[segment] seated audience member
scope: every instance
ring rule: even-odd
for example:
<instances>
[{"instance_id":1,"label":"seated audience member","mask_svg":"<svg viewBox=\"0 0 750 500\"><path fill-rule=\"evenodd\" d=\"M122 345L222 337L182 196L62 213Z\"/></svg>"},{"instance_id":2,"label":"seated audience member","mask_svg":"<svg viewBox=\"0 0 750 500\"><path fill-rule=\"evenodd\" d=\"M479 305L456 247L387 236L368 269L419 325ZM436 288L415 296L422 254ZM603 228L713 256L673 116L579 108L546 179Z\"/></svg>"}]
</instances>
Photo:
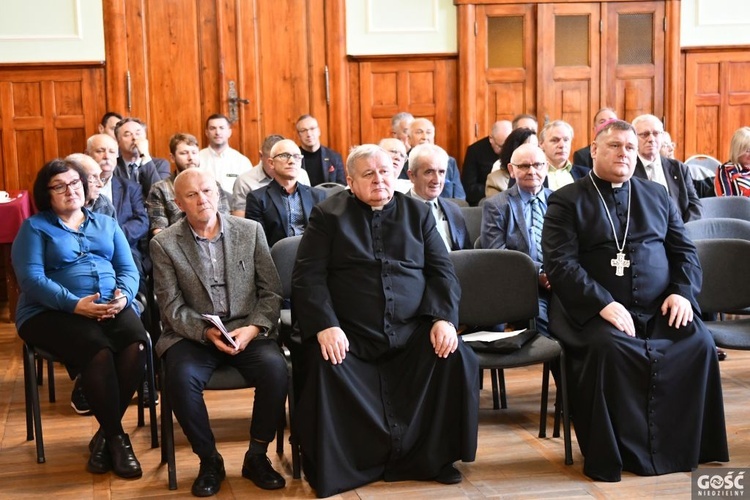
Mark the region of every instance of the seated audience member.
<instances>
[{"instance_id":1,"label":"seated audience member","mask_svg":"<svg viewBox=\"0 0 750 500\"><path fill-rule=\"evenodd\" d=\"M664 130L660 151L660 155L666 158L671 159L675 159L675 148L676 146L672 139L670 133Z\"/></svg>"},{"instance_id":2,"label":"seated audience member","mask_svg":"<svg viewBox=\"0 0 750 500\"><path fill-rule=\"evenodd\" d=\"M548 174L544 185L554 191L587 175L591 171L588 167L572 164L569 160L573 135L573 129L566 121L556 120L545 125L539 136L539 144L547 157L548 169Z\"/></svg>"},{"instance_id":3,"label":"seated audience member","mask_svg":"<svg viewBox=\"0 0 750 500\"><path fill-rule=\"evenodd\" d=\"M715 191L717 196L750 196L750 127L745 126L736 130L732 137L730 145L730 156L729 161L718 167L715 179Z\"/></svg>"},{"instance_id":4,"label":"seated audience member","mask_svg":"<svg viewBox=\"0 0 750 500\"><path fill-rule=\"evenodd\" d=\"M263 142L260 152L260 161L248 171L240 175L235 182L232 193L231 204L231 214L240 217L244 217L245 213L247 193L265 186L269 184L273 178L273 173L268 164L271 148L278 142L284 139L283 136L274 134L266 137ZM310 181L306 171L301 168L297 180L302 184L309 185Z\"/></svg>"},{"instance_id":5,"label":"seated audience member","mask_svg":"<svg viewBox=\"0 0 750 500\"><path fill-rule=\"evenodd\" d=\"M271 150L268 162L270 169L273 173L273 179L268 185L247 194L245 217L261 224L265 233L269 248L283 238L302 234L307 226L308 219L313 206L326 198L326 194L321 190L299 183L297 179L301 171L302 155L297 145L291 140L284 139L276 143Z\"/></svg>"},{"instance_id":6,"label":"seated audience member","mask_svg":"<svg viewBox=\"0 0 750 500\"><path fill-rule=\"evenodd\" d=\"M594 117L593 124L593 134L596 135L598 128L607 121L617 119L617 116L613 108L606 107L598 110ZM588 145L583 148L576 150L573 155L573 164L584 166L588 168L592 168L592 160L590 152L590 145Z\"/></svg>"},{"instance_id":7,"label":"seated audience member","mask_svg":"<svg viewBox=\"0 0 750 500\"><path fill-rule=\"evenodd\" d=\"M485 196L485 188L487 175L492 171L493 164L499 159L499 155L504 142L512 130L512 123L506 119L494 123L488 136L479 140L467 147L461 174L462 182L467 194L467 201L474 206Z\"/></svg>"},{"instance_id":8,"label":"seated audience member","mask_svg":"<svg viewBox=\"0 0 750 500\"><path fill-rule=\"evenodd\" d=\"M470 240L464 217L459 207L451 201L445 198L441 199L440 195L444 187L449 158L448 154L441 148L433 144L426 143L413 147L409 155L409 169L408 174L414 187L408 192L409 196L426 203L435 219L438 232L448 251L472 248L474 242Z\"/></svg>"},{"instance_id":9,"label":"seated audience member","mask_svg":"<svg viewBox=\"0 0 750 500\"><path fill-rule=\"evenodd\" d=\"M313 209L307 229L302 237L293 274L292 306L298 320L306 352L305 382L297 408L295 423L302 450L305 476L321 498L379 480L433 480L449 485L463 480L452 462L475 460L478 418L478 362L475 354L455 335L460 287L444 244L427 205L394 191L391 158L375 144L355 147L346 161L350 190L334 194Z\"/></svg>"},{"instance_id":10,"label":"seated audience member","mask_svg":"<svg viewBox=\"0 0 750 500\"><path fill-rule=\"evenodd\" d=\"M116 138L115 133L115 128L117 124L123 119L122 115L116 112L110 111L104 114L98 127L98 133L110 135L112 138Z\"/></svg>"},{"instance_id":11,"label":"seated audience member","mask_svg":"<svg viewBox=\"0 0 750 500\"><path fill-rule=\"evenodd\" d=\"M147 236L149 223L145 205L139 185L132 181L115 175L118 150L117 142L106 134L95 134L88 139L86 153L97 161L102 169L101 178L103 184L100 193L109 199L114 207L116 218L131 248L135 262L141 276L145 278L147 264L144 268L144 258L139 246L139 241Z\"/></svg>"},{"instance_id":12,"label":"seated audience member","mask_svg":"<svg viewBox=\"0 0 750 500\"><path fill-rule=\"evenodd\" d=\"M513 118L512 123L512 129L514 130L520 128L526 128L533 131L534 133L538 133L538 122L535 116L528 114L518 114Z\"/></svg>"},{"instance_id":13,"label":"seated audience member","mask_svg":"<svg viewBox=\"0 0 750 500\"><path fill-rule=\"evenodd\" d=\"M553 192L543 186L547 171L546 158L544 152L534 144L523 144L516 149L508 166L509 173L516 182L512 187L487 199L483 206L481 237L481 248L517 250L530 256L537 268L539 279L539 314L537 318L537 330L544 335L548 334L548 319L547 314L549 295L549 282L542 266L543 257L541 244L542 230L548 199Z\"/></svg>"},{"instance_id":14,"label":"seated audience member","mask_svg":"<svg viewBox=\"0 0 750 500\"><path fill-rule=\"evenodd\" d=\"M664 189L655 183L634 176L638 140L633 127L625 121L612 121L603 126L592 144L593 172L571 185L563 187L549 197L542 242L545 268L555 296L550 308L551 333L561 341L566 351L570 400L577 438L584 458L584 474L599 481L620 481L622 471L648 476L695 470L701 462L728 461L720 372L713 338L699 317L696 296L701 286L701 266L694 246L686 234L680 214Z\"/></svg>"},{"instance_id":15,"label":"seated audience member","mask_svg":"<svg viewBox=\"0 0 750 500\"><path fill-rule=\"evenodd\" d=\"M634 176L654 181L662 185L676 204L684 222L700 219L702 212L702 205L695 190L695 186L687 166L683 163L676 160L661 157L660 152L662 139L664 130L661 121L653 115L640 115L634 119L632 123L638 138L638 153Z\"/></svg>"},{"instance_id":16,"label":"seated audience member","mask_svg":"<svg viewBox=\"0 0 750 500\"><path fill-rule=\"evenodd\" d=\"M303 167L309 177L311 186L329 182L334 183L345 184L345 175L342 157L338 152L321 145L320 138L321 133L318 121L312 116L308 114L299 117L294 125L300 140L300 146L304 159Z\"/></svg>"},{"instance_id":17,"label":"seated audience member","mask_svg":"<svg viewBox=\"0 0 750 500\"><path fill-rule=\"evenodd\" d=\"M124 118L115 126L115 137L118 144L120 156L117 160L114 175L134 182L142 187L142 197L146 199L152 185L162 179L167 178L170 174L170 166L168 161L164 159L151 157L149 151L149 142L146 136L146 125L137 118Z\"/></svg>"},{"instance_id":18,"label":"seated audience member","mask_svg":"<svg viewBox=\"0 0 750 500\"><path fill-rule=\"evenodd\" d=\"M531 144L538 147L538 140L535 132L525 127L521 127L513 130L506 139L501 149L500 156L493 166L492 172L488 175L485 188L485 194L488 198L503 191L507 190L510 185L511 179L507 165L510 163L513 152L522 144Z\"/></svg>"},{"instance_id":19,"label":"seated audience member","mask_svg":"<svg viewBox=\"0 0 750 500\"><path fill-rule=\"evenodd\" d=\"M217 450L203 395L203 389L214 371L224 364L237 369L255 390L250 431L250 444L242 465L242 475L264 489L277 489L285 486L285 479L275 471L266 455L268 445L273 439L285 405L288 373L276 339L276 331L281 301L281 285L260 225L255 222L218 214L219 188L210 172L192 168L179 173L174 182L177 204L186 213L184 218L155 236L150 244L154 267L155 294L160 307L164 329L155 349L162 358L166 374L163 388L173 407L174 413L200 462L199 473L192 486L193 496L209 496L217 493L226 474L222 457ZM217 328L204 320L202 314L219 316L237 347L232 347Z\"/></svg>"},{"instance_id":20,"label":"seated audience member","mask_svg":"<svg viewBox=\"0 0 750 500\"><path fill-rule=\"evenodd\" d=\"M175 173L153 185L146 201L146 205L149 219L149 228L152 236L182 219L184 214L175 201L174 178L181 172L189 168L200 168L200 159L197 139L192 134L178 133L171 137L170 144L171 159L175 164ZM222 188L219 192L219 213L229 214L229 204L227 195Z\"/></svg>"},{"instance_id":21,"label":"seated audience member","mask_svg":"<svg viewBox=\"0 0 750 500\"><path fill-rule=\"evenodd\" d=\"M101 189L103 184L101 178L102 170L96 160L85 154L79 152L66 156L65 160L78 163L83 169L87 176L88 190L85 205L86 208L95 213L99 213L116 218L114 207L107 197L100 196Z\"/></svg>"},{"instance_id":22,"label":"seated audience member","mask_svg":"<svg viewBox=\"0 0 750 500\"><path fill-rule=\"evenodd\" d=\"M250 171L252 167L250 160L243 154L229 146L229 140L232 135L231 122L224 114L213 114L206 119L205 135L209 142L208 147L201 149L199 153L201 169L210 171L228 197L232 195L236 180L242 175Z\"/></svg>"},{"instance_id":23,"label":"seated audience member","mask_svg":"<svg viewBox=\"0 0 750 500\"><path fill-rule=\"evenodd\" d=\"M405 112L400 112L391 117L391 127L392 137L393 137L401 141L404 145L406 151L408 152L412 146L409 142L408 134L411 123L414 121L414 117L411 113Z\"/></svg>"},{"instance_id":24,"label":"seated audience member","mask_svg":"<svg viewBox=\"0 0 750 500\"><path fill-rule=\"evenodd\" d=\"M420 144L434 144L435 132L435 128L431 121L425 118L418 118L411 122L409 130L409 142L412 148ZM448 168L445 179L445 184L441 196L447 198L455 198L464 200L466 196L461 180L459 171L455 159L449 156ZM408 178L408 157L404 168L401 173L400 178Z\"/></svg>"},{"instance_id":25,"label":"seated audience member","mask_svg":"<svg viewBox=\"0 0 750 500\"><path fill-rule=\"evenodd\" d=\"M25 220L12 246L12 261L21 291L16 316L16 325L20 336L25 342L48 351L64 363L71 377L80 376L82 390L100 427L91 442L87 470L98 475L113 470L120 477L133 478L142 476L141 467L122 425L122 418L137 387L144 377L146 332L131 304L138 289L139 276L125 236L112 217L91 212L84 206L88 190L86 174L77 162L57 159L45 164L37 175L33 190L34 201L39 213Z\"/></svg>"},{"instance_id":26,"label":"seated audience member","mask_svg":"<svg viewBox=\"0 0 750 500\"><path fill-rule=\"evenodd\" d=\"M408 193L412 186L412 180L400 178L402 171L407 159L406 150L403 142L394 138L385 138L380 141L379 146L385 150L391 157L394 169L395 181L394 190L401 193Z\"/></svg>"}]
</instances>

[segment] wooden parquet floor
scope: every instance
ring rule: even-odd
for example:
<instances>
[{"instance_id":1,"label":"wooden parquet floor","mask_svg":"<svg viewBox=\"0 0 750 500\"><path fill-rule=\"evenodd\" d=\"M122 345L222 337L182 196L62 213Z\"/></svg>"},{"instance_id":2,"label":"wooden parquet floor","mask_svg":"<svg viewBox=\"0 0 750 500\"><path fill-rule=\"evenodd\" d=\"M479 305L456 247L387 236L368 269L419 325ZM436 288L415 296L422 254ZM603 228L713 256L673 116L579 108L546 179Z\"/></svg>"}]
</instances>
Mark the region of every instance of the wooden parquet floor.
<instances>
[{"instance_id":1,"label":"wooden parquet floor","mask_svg":"<svg viewBox=\"0 0 750 500\"><path fill-rule=\"evenodd\" d=\"M46 396L46 384L41 393L46 463L37 465L34 442L26 441L21 343L8 319L7 304L0 304L0 499L53 497L59 499L190 498L190 487L198 469L198 461L191 451L180 429L176 425L178 491L167 490L167 468L160 464L160 449L151 449L148 427L136 427L136 408L134 403L123 421L144 470L143 478L136 480L123 480L111 474L93 475L86 472L87 443L97 427L94 418L77 416L68 405L72 384L63 368L56 369L57 403L48 403ZM343 499L480 498L524 499L531 498L690 498L690 473L679 473L656 477L639 477L625 473L620 483L602 483L591 481L582 474L582 459L574 438L573 446L575 465L564 465L562 438L537 438L541 367L511 369L506 375L509 398L509 409L493 411L488 376L481 397L478 457L475 462L457 464L465 477L462 483L450 487L430 482L375 483L340 495ZM268 454L287 480L287 488L273 492L262 491L241 477L240 470L247 444L252 390L241 391L208 391L206 397L219 449L224 457L228 475L217 498L314 498L314 493L305 481L292 479L288 445L285 455ZM709 466L750 467L750 428L744 420L750 395L750 353L731 351L728 359L721 364L731 462ZM552 421L550 416L547 433L550 437Z\"/></svg>"}]
</instances>

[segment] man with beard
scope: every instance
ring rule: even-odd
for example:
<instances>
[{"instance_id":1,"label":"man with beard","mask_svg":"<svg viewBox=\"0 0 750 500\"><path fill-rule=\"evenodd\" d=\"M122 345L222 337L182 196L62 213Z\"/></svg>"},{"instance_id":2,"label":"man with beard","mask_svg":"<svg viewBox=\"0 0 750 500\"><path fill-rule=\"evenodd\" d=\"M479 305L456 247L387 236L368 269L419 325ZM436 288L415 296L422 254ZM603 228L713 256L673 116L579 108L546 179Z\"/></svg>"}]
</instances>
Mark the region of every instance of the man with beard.
<instances>
[{"instance_id":1,"label":"man with beard","mask_svg":"<svg viewBox=\"0 0 750 500\"><path fill-rule=\"evenodd\" d=\"M185 215L175 201L174 178L181 172L187 169L200 166L200 159L197 140L193 135L182 133L176 133L170 140L171 159L175 163L176 171L169 177L154 184L150 191L146 202L150 224L150 233L154 235L169 226L180 220ZM229 213L229 208L227 195L223 190L219 190L219 212L225 214Z\"/></svg>"}]
</instances>

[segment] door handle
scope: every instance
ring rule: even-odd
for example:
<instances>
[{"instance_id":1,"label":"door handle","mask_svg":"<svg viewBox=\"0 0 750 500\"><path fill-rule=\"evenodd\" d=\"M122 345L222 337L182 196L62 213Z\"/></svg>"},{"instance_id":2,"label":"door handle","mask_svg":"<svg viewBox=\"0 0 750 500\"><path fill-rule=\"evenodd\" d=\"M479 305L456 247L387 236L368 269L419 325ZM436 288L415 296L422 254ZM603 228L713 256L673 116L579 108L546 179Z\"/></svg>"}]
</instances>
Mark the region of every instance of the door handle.
<instances>
[{"instance_id":1,"label":"door handle","mask_svg":"<svg viewBox=\"0 0 750 500\"><path fill-rule=\"evenodd\" d=\"M251 102L247 99L238 97L236 86L236 83L233 81L229 81L228 101L229 105L229 117L231 124L237 121L239 116L238 113L238 104L248 104Z\"/></svg>"}]
</instances>

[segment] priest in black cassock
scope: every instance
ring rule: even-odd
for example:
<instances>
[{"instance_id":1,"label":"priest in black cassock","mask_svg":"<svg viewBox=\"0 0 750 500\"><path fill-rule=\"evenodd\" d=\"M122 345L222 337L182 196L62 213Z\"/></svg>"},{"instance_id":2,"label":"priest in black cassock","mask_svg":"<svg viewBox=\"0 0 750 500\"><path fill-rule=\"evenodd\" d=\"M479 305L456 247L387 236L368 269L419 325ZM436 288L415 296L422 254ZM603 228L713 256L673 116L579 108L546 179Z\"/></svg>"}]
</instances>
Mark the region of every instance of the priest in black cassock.
<instances>
[{"instance_id":1,"label":"priest in black cassock","mask_svg":"<svg viewBox=\"0 0 750 500\"><path fill-rule=\"evenodd\" d=\"M393 190L395 179L390 155L376 145L365 145L354 148L347 161L347 180L351 190L338 193L314 207L299 247L293 275L292 305L306 348L302 391L295 413L295 428L302 450L305 476L321 498L379 480L433 480L447 484L461 482L461 473L452 465L456 460L474 461L477 443L479 374L477 357L456 335L460 286L428 205Z\"/></svg>"},{"instance_id":2,"label":"priest in black cassock","mask_svg":"<svg viewBox=\"0 0 750 500\"><path fill-rule=\"evenodd\" d=\"M700 320L696 297L702 283L702 272L694 245L686 236L680 215L662 185L632 176L636 164L637 142L635 132L630 123L614 120L602 127L590 149L594 163L592 174L558 190L549 198L542 238L545 269L557 299L550 312L550 332L563 343L568 358L569 386L575 430L584 459L584 473L595 480L619 481L623 470L643 476L694 470L701 462L728 461L728 454L719 368L715 346L709 331Z\"/></svg>"}]
</instances>

